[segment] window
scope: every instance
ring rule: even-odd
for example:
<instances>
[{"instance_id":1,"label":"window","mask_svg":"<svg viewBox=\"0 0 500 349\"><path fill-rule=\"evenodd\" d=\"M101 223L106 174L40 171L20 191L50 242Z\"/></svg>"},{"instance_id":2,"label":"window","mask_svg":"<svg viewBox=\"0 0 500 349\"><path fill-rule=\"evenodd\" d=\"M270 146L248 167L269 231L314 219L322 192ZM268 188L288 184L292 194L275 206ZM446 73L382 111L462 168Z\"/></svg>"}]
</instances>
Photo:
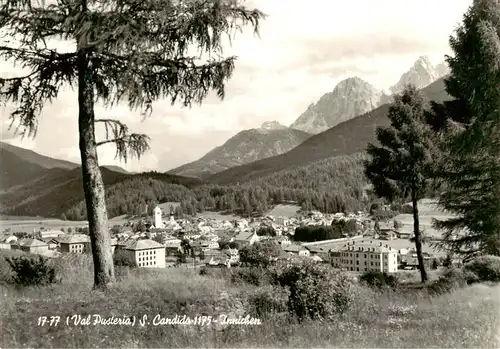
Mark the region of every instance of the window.
<instances>
[{"instance_id":1,"label":"window","mask_svg":"<svg viewBox=\"0 0 500 349\"><path fill-rule=\"evenodd\" d=\"M359 261L356 261L356 265L359 265Z\"/></svg>"},{"instance_id":2,"label":"window","mask_svg":"<svg viewBox=\"0 0 500 349\"><path fill-rule=\"evenodd\" d=\"M364 258L367 258L367 254L364 254Z\"/></svg>"}]
</instances>

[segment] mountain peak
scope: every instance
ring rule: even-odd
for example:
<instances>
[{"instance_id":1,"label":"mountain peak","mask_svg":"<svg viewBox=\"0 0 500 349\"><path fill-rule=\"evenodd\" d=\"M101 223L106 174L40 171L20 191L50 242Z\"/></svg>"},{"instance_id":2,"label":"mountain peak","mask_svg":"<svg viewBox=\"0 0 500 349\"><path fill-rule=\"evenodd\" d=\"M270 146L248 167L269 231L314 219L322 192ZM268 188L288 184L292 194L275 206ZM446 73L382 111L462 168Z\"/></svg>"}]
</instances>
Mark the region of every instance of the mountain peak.
<instances>
[{"instance_id":1,"label":"mountain peak","mask_svg":"<svg viewBox=\"0 0 500 349\"><path fill-rule=\"evenodd\" d=\"M427 86L446 74L446 70L440 65L434 67L431 62L428 56L420 56L409 70L402 75L400 79L395 85L390 88L391 92L395 94L400 92L404 89L406 85L410 84L415 85L418 89L423 88Z\"/></svg>"},{"instance_id":2,"label":"mountain peak","mask_svg":"<svg viewBox=\"0 0 500 349\"><path fill-rule=\"evenodd\" d=\"M260 129L265 130L275 130L286 129L287 127L281 124L277 121L266 121L261 125Z\"/></svg>"},{"instance_id":3,"label":"mountain peak","mask_svg":"<svg viewBox=\"0 0 500 349\"><path fill-rule=\"evenodd\" d=\"M379 106L382 98L382 92L378 90L370 84L358 77L349 77L339 82L332 91L323 95L318 102L310 105L307 109L290 127L310 133L317 134L337 125L354 117L365 113Z\"/></svg>"},{"instance_id":4,"label":"mountain peak","mask_svg":"<svg viewBox=\"0 0 500 349\"><path fill-rule=\"evenodd\" d=\"M336 89L343 88L353 88L359 86L368 86L372 87L369 83L356 76L352 77L350 77L343 80L339 82L336 86L334 90Z\"/></svg>"}]
</instances>

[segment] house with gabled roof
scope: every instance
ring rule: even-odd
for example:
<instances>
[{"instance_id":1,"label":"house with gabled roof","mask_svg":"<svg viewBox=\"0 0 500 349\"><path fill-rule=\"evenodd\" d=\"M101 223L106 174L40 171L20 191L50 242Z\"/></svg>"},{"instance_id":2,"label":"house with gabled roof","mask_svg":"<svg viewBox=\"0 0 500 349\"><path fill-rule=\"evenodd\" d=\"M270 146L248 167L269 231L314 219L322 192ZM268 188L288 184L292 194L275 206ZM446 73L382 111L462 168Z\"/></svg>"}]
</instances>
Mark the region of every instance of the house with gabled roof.
<instances>
[{"instance_id":1,"label":"house with gabled roof","mask_svg":"<svg viewBox=\"0 0 500 349\"><path fill-rule=\"evenodd\" d=\"M90 249L90 236L83 234L74 234L56 238L59 243L61 253L78 253L80 254L85 252Z\"/></svg>"},{"instance_id":2,"label":"house with gabled roof","mask_svg":"<svg viewBox=\"0 0 500 349\"><path fill-rule=\"evenodd\" d=\"M246 230L244 231L240 231L233 239L233 241L237 243L241 246L248 244L252 245L253 243L257 242L261 239L260 238L256 233L255 231L250 231Z\"/></svg>"},{"instance_id":3,"label":"house with gabled roof","mask_svg":"<svg viewBox=\"0 0 500 349\"><path fill-rule=\"evenodd\" d=\"M7 243L12 244L18 241L18 237L14 235L9 235L4 238L4 241Z\"/></svg>"},{"instance_id":4,"label":"house with gabled roof","mask_svg":"<svg viewBox=\"0 0 500 349\"><path fill-rule=\"evenodd\" d=\"M50 250L54 250L58 248L59 247L59 243L56 238L45 238L40 240L43 241L48 244L49 251Z\"/></svg>"},{"instance_id":5,"label":"house with gabled roof","mask_svg":"<svg viewBox=\"0 0 500 349\"><path fill-rule=\"evenodd\" d=\"M285 252L300 256L304 256L305 257L310 256L310 251L302 245L291 244L282 247Z\"/></svg>"},{"instance_id":6,"label":"house with gabled roof","mask_svg":"<svg viewBox=\"0 0 500 349\"><path fill-rule=\"evenodd\" d=\"M153 240L147 239L141 239L133 241L129 244L123 247L124 254L139 267L152 268L166 268L165 253L165 247L161 244Z\"/></svg>"},{"instance_id":7,"label":"house with gabled roof","mask_svg":"<svg viewBox=\"0 0 500 349\"><path fill-rule=\"evenodd\" d=\"M48 251L48 244L42 241L35 239L29 238L25 238L17 241L12 247L16 249L20 250L24 252L40 254L46 254Z\"/></svg>"},{"instance_id":8,"label":"house with gabled roof","mask_svg":"<svg viewBox=\"0 0 500 349\"><path fill-rule=\"evenodd\" d=\"M0 238L0 249L11 249L11 246L10 242L8 242L7 243L6 238L2 238L1 240Z\"/></svg>"}]
</instances>

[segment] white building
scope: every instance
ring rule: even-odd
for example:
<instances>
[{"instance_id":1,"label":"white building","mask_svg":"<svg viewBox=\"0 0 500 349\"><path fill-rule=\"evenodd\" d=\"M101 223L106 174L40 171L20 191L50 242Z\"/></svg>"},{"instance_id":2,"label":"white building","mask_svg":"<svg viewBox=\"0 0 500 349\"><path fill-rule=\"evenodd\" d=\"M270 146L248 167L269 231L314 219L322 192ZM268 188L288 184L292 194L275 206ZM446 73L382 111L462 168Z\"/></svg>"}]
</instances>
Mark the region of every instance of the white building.
<instances>
[{"instance_id":1,"label":"white building","mask_svg":"<svg viewBox=\"0 0 500 349\"><path fill-rule=\"evenodd\" d=\"M357 243L355 241L349 243L342 248L333 259L334 265L338 267L346 269L350 271L359 271L363 272L368 271L377 271L391 273L396 272L398 267L397 258L398 251L388 246L381 243L367 242L362 241Z\"/></svg>"},{"instance_id":2,"label":"white building","mask_svg":"<svg viewBox=\"0 0 500 349\"><path fill-rule=\"evenodd\" d=\"M165 247L155 241L147 239L142 240L138 240L125 247L124 250L130 259L135 262L138 267L155 268L166 268L165 257Z\"/></svg>"},{"instance_id":3,"label":"white building","mask_svg":"<svg viewBox=\"0 0 500 349\"><path fill-rule=\"evenodd\" d=\"M162 215L162 211L160 207L158 206L157 205L154 209L154 227L160 229L164 228L163 227Z\"/></svg>"}]
</instances>

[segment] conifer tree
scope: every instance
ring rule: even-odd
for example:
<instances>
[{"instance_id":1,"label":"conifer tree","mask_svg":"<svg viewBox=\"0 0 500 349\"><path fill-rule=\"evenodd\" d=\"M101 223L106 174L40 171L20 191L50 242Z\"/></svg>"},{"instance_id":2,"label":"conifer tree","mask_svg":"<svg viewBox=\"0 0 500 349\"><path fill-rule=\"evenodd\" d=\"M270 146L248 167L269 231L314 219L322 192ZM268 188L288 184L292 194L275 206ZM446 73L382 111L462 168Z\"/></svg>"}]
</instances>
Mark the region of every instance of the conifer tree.
<instances>
[{"instance_id":1,"label":"conifer tree","mask_svg":"<svg viewBox=\"0 0 500 349\"><path fill-rule=\"evenodd\" d=\"M388 117L391 122L391 126L386 128L380 127L376 129L377 139L381 146L369 144L367 150L370 159L365 161L365 174L373 185L376 195L389 201L411 199L414 224L414 238L422 283L428 279L423 260L421 234L419 220L418 201L424 197L429 183L429 175L432 168L432 146L430 129L425 122L425 111L426 103L420 92L413 86L407 86L402 93L394 97L394 101L389 110Z\"/></svg>"},{"instance_id":2,"label":"conifer tree","mask_svg":"<svg viewBox=\"0 0 500 349\"><path fill-rule=\"evenodd\" d=\"M262 14L259 10L249 10L235 0L2 0L0 7L0 30L3 38L11 38L0 43L0 58L14 62L30 70L25 76L0 79L0 101L16 104L11 116L17 132L23 136L36 136L38 118L45 104L57 98L61 89L71 85L78 93L79 144L82 166L83 182L94 262L94 285L98 288L105 288L114 281L114 270L109 238L104 186L98 162L97 147L109 143L116 145L118 157L126 161L130 155L140 157L148 148L148 135L131 133L124 123L94 113L94 104L99 101L109 108L125 100L132 110L141 110L147 115L151 112L154 101L164 97L189 107L193 103L201 103L209 91L214 90L220 98L224 97L225 82L233 72L236 57L223 57L223 37L230 37L243 26L250 23L257 31ZM58 39L77 46L73 51L62 53L46 45L50 39ZM105 139L98 141L95 134L99 125L107 131Z\"/></svg>"},{"instance_id":3,"label":"conifer tree","mask_svg":"<svg viewBox=\"0 0 500 349\"><path fill-rule=\"evenodd\" d=\"M463 22L450 39L450 45L455 55L446 57L452 73L445 81L447 93L454 99L442 104L434 103L432 109L427 118L429 123L441 139L442 160L436 175L440 183L439 206L457 217L434 222L435 227L443 231L443 240L439 245L450 253L461 255L467 259L478 254L500 254L500 163L498 153L500 146L500 6L499 0L476 0L464 16Z\"/></svg>"}]
</instances>

